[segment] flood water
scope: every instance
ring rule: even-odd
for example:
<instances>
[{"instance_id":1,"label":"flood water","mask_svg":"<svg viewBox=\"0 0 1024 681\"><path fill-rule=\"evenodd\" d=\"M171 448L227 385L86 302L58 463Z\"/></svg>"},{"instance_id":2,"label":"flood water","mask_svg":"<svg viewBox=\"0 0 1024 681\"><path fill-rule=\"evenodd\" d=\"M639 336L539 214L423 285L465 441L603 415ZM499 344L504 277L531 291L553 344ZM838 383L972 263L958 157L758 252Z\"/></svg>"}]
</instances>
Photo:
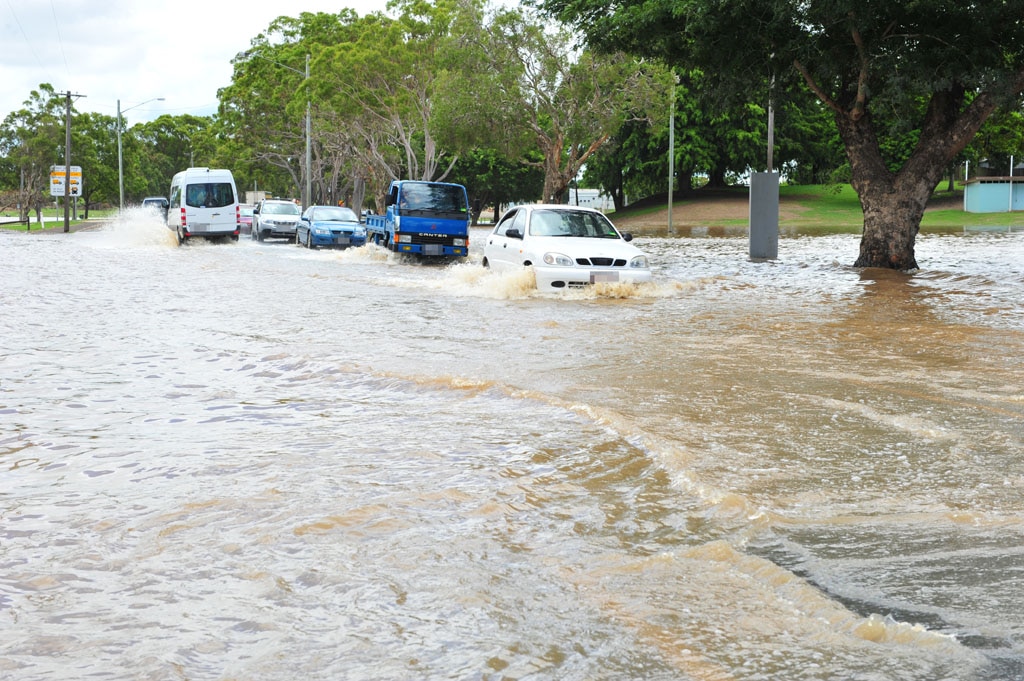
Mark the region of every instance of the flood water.
<instances>
[{"instance_id":1,"label":"flood water","mask_svg":"<svg viewBox=\"0 0 1024 681\"><path fill-rule=\"evenodd\" d=\"M654 284L551 296L530 291L529 275L495 276L478 265L485 231L477 231L469 264L426 266L373 249L310 252L282 242L177 245L164 228L132 213L100 230L66 234L0 234L0 678L24 680L105 679L211 679L906 680L1024 679L1024 233L919 237L916 275L853 269L859 237L782 238L777 262L750 263L746 238L637 238L656 266Z\"/></svg>"}]
</instances>

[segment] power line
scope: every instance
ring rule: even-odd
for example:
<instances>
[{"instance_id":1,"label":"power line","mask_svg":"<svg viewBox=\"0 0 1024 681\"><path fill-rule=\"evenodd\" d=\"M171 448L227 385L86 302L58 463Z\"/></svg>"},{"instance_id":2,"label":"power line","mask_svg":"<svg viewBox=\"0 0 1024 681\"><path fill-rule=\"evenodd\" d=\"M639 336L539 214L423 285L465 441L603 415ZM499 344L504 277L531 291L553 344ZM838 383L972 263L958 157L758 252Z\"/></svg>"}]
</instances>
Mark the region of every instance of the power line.
<instances>
[{"instance_id":1,"label":"power line","mask_svg":"<svg viewBox=\"0 0 1024 681\"><path fill-rule=\"evenodd\" d=\"M44 67L42 63L35 51L31 42L28 38L18 16L9 0L8 0L7 5L22 36L26 46L40 68Z\"/></svg>"},{"instance_id":2,"label":"power line","mask_svg":"<svg viewBox=\"0 0 1024 681\"><path fill-rule=\"evenodd\" d=\"M57 19L57 14L52 0L50 3L53 15L56 32L59 44L67 73L70 77L70 69L67 60L66 54L64 50L62 37L60 33L59 23Z\"/></svg>"}]
</instances>

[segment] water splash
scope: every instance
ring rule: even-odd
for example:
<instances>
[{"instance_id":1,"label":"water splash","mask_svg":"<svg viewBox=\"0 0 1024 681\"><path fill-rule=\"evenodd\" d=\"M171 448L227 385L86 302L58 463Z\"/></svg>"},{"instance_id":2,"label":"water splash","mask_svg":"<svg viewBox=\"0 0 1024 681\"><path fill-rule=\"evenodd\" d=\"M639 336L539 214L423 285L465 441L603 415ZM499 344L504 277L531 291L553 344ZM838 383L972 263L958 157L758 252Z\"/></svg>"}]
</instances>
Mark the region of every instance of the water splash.
<instances>
[{"instance_id":1,"label":"water splash","mask_svg":"<svg viewBox=\"0 0 1024 681\"><path fill-rule=\"evenodd\" d=\"M135 207L126 209L96 233L96 243L103 246L116 247L132 246L178 247L177 238L174 232L166 227L160 214L149 208Z\"/></svg>"}]
</instances>

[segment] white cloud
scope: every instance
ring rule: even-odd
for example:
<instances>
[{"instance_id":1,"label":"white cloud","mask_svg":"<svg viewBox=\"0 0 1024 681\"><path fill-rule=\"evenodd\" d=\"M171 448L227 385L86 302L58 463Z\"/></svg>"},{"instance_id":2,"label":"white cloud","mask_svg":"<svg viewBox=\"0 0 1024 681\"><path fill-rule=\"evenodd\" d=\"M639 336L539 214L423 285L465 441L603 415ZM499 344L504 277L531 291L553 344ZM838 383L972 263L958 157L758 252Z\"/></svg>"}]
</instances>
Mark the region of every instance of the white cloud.
<instances>
[{"instance_id":1,"label":"white cloud","mask_svg":"<svg viewBox=\"0 0 1024 681\"><path fill-rule=\"evenodd\" d=\"M134 108L125 117L128 125L164 114L210 115L216 111L218 89L230 84L233 56L249 47L251 39L263 32L280 15L297 17L303 12L336 13L349 7L361 15L386 9L386 0L294 0L285 4L277 0L249 0L240 3L209 0L0 0L0 72L3 76L3 87L0 91L0 119L18 108L41 83L49 83L58 91L85 95L74 102L76 110L115 115L119 99L123 110ZM133 107L157 96L166 100Z\"/></svg>"}]
</instances>

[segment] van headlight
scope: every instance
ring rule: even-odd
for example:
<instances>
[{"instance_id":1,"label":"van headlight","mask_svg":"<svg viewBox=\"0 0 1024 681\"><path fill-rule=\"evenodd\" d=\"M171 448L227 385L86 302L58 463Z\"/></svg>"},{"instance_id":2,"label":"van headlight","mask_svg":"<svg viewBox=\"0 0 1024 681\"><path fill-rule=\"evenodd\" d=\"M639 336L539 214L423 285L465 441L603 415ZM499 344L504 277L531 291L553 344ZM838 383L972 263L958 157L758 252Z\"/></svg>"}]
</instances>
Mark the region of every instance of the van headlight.
<instances>
[{"instance_id":1,"label":"van headlight","mask_svg":"<svg viewBox=\"0 0 1024 681\"><path fill-rule=\"evenodd\" d=\"M556 252L549 252L544 254L542 259L545 264L549 265L565 267L571 267L575 264L573 260L567 256Z\"/></svg>"},{"instance_id":2,"label":"van headlight","mask_svg":"<svg viewBox=\"0 0 1024 681\"><path fill-rule=\"evenodd\" d=\"M644 255L637 255L632 258L629 262L629 268L636 268L647 269L649 266L647 257Z\"/></svg>"}]
</instances>

